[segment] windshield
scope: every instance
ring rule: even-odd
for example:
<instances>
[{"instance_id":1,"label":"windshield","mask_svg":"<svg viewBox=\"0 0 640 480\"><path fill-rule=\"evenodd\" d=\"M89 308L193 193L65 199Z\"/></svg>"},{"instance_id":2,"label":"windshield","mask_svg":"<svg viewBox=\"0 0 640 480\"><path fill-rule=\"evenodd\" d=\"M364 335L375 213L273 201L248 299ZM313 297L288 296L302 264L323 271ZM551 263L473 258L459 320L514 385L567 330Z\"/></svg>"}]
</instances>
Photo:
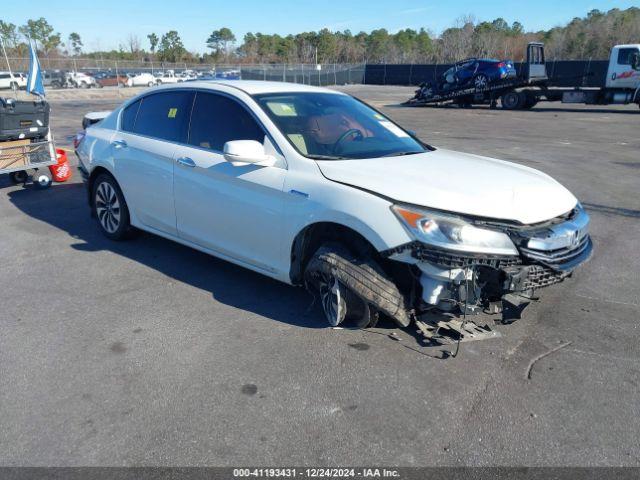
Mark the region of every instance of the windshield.
<instances>
[{"instance_id":1,"label":"windshield","mask_svg":"<svg viewBox=\"0 0 640 480\"><path fill-rule=\"evenodd\" d=\"M351 96L331 93L299 92L255 95L256 100L282 133L297 150L301 154L310 158L326 160L372 158L421 153L429 150L408 133L384 116Z\"/></svg>"}]
</instances>

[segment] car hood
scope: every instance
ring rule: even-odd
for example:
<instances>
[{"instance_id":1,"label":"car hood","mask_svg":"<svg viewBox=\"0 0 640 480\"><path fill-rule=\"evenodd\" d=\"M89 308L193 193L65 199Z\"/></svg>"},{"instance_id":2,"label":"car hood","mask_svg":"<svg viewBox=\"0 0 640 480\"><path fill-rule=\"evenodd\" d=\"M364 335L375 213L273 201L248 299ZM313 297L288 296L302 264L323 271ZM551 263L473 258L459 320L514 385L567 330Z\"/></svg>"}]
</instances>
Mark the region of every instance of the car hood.
<instances>
[{"instance_id":1,"label":"car hood","mask_svg":"<svg viewBox=\"0 0 640 480\"><path fill-rule=\"evenodd\" d=\"M567 189L546 174L526 166L475 155L440 149L421 154L371 159L328 161L317 161L323 175L331 180L359 188L387 197L397 202L474 216L506 220L529 224L545 221L566 213L576 206L577 200Z\"/></svg>"}]
</instances>

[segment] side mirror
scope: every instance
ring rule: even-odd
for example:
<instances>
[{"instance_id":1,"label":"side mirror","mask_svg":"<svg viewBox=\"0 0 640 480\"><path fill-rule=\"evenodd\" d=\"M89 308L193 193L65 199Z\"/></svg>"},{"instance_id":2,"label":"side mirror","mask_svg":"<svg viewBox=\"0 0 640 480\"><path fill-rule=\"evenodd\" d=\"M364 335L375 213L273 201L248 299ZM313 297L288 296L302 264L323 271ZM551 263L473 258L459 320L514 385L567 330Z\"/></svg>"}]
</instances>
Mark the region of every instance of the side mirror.
<instances>
[{"instance_id":1,"label":"side mirror","mask_svg":"<svg viewBox=\"0 0 640 480\"><path fill-rule=\"evenodd\" d=\"M257 164L263 166L271 166L275 164L276 159L272 156L265 153L264 145L254 140L237 140L224 143L224 158L234 166L242 166L250 164Z\"/></svg>"}]
</instances>

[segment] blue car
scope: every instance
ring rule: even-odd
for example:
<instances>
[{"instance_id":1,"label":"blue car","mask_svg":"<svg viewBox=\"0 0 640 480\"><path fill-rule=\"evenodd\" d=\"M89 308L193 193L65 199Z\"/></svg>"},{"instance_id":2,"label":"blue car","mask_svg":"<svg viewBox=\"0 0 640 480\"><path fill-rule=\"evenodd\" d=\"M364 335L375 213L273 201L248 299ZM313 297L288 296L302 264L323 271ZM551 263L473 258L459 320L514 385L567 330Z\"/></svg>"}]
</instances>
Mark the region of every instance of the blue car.
<instances>
[{"instance_id":1,"label":"blue car","mask_svg":"<svg viewBox=\"0 0 640 480\"><path fill-rule=\"evenodd\" d=\"M446 90L464 87L469 87L473 86L478 90L482 90L488 87L492 83L501 80L516 77L516 70L511 60L502 60L470 58L456 63L442 75L440 85L441 90Z\"/></svg>"}]
</instances>

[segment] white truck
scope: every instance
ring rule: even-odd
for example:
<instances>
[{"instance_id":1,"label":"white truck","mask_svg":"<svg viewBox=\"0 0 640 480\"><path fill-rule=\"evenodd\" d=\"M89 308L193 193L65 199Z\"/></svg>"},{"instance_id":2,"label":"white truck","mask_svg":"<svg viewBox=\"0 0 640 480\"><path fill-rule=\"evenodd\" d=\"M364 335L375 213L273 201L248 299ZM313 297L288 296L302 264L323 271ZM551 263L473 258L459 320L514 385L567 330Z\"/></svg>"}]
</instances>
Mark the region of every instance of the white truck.
<instances>
[{"instance_id":1,"label":"white truck","mask_svg":"<svg viewBox=\"0 0 640 480\"><path fill-rule=\"evenodd\" d=\"M539 95L549 101L560 101L564 103L579 103L604 105L609 104L626 104L635 103L640 106L640 44L615 45L611 51L606 77L600 80L601 86L591 88L578 86L571 88L543 89Z\"/></svg>"},{"instance_id":2,"label":"white truck","mask_svg":"<svg viewBox=\"0 0 640 480\"><path fill-rule=\"evenodd\" d=\"M172 84L179 83L185 81L185 78L182 77L175 74L174 70L168 70L155 77L157 85L164 84Z\"/></svg>"},{"instance_id":3,"label":"white truck","mask_svg":"<svg viewBox=\"0 0 640 480\"><path fill-rule=\"evenodd\" d=\"M97 86L97 82L93 76L80 72L69 72L67 75L68 84L76 88L94 88Z\"/></svg>"}]
</instances>

